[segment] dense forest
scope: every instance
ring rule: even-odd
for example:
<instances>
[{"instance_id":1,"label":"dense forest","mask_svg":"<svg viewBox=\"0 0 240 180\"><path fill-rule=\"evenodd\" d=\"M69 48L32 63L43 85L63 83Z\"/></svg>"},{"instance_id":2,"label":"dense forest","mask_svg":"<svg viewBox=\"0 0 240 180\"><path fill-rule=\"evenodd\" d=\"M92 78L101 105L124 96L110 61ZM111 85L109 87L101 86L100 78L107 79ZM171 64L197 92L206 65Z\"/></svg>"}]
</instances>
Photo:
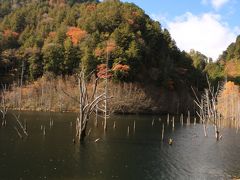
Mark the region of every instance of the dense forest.
<instances>
[{"instance_id":1,"label":"dense forest","mask_svg":"<svg viewBox=\"0 0 240 180\"><path fill-rule=\"evenodd\" d=\"M68 81L72 75L77 74L82 68L87 74L94 72L95 77L106 78L106 62L110 71L108 77L111 81L111 88L120 87L124 93L128 89L144 94L145 101L158 101L154 105L150 103L153 109L160 104L170 104L166 109L177 109L180 102L190 102L191 86L201 92L207 85L206 74L213 83L228 79L240 84L240 36L221 54L216 62L197 51L192 50L188 53L179 49L167 29L163 28L159 22L153 20L141 9L133 3L124 3L118 0L106 0L101 2L96 0L44 0L40 1L30 0L0 0L0 83L10 85L14 82L19 86L21 75L24 85L31 85L38 81L41 87L50 85L42 84L44 79L55 78L52 82ZM139 98L135 97L131 104L136 104ZM187 109L191 107L190 103L185 103ZM126 87L120 84L127 84ZM122 97L118 97L120 102Z\"/></svg>"},{"instance_id":2,"label":"dense forest","mask_svg":"<svg viewBox=\"0 0 240 180\"><path fill-rule=\"evenodd\" d=\"M205 71L209 74L210 78L216 81L223 80L229 80L233 81L238 84L240 83L240 37L239 35L236 39L236 41L230 44L225 51L221 54L216 62L212 62L208 64L207 65Z\"/></svg>"},{"instance_id":3,"label":"dense forest","mask_svg":"<svg viewBox=\"0 0 240 180\"><path fill-rule=\"evenodd\" d=\"M198 62L194 63L190 55L179 50L167 29L162 29L160 23L151 19L144 11L135 5L130 3L123 3L117 0L107 0L103 2L91 1L66 1L62 0L40 1L27 0L25 1L6 1L2 0L0 6L0 44L0 69L2 82L10 82L20 77L22 66L24 66L24 81L31 81L35 80L47 72L51 72L55 75L70 75L75 73L79 68L79 64L83 65L86 72L90 72L106 62L107 53L109 57L109 66L112 71L112 78L117 81L134 82L149 82L159 86L171 88L177 87L179 83L201 87L203 86L203 82L202 64Z\"/></svg>"}]
</instances>

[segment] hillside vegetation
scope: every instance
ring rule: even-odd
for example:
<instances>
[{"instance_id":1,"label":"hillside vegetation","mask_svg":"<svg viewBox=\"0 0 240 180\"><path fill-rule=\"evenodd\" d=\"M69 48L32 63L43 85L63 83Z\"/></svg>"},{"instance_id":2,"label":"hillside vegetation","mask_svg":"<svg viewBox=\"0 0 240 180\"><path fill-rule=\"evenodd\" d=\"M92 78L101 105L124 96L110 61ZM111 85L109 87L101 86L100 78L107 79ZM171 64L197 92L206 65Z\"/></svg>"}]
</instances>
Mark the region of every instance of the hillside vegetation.
<instances>
[{"instance_id":1,"label":"hillside vegetation","mask_svg":"<svg viewBox=\"0 0 240 180\"><path fill-rule=\"evenodd\" d=\"M162 29L160 23L153 20L141 9L133 4L127 3L123 3L117 0L110 0L99 3L96 1L91 2L73 1L52 1L39 2L31 1L21 1L11 6L8 1L1 3L0 9L4 9L1 14L0 28L1 50L0 63L1 81L13 80L20 77L22 64L24 67L24 79L28 81L33 81L40 77L46 72L51 72L56 75L70 75L76 72L81 64L87 72L97 69L97 66L106 63L107 50L109 55L109 67L112 68L113 79L120 81L132 81L149 82L157 85L170 86L176 86L180 83L191 85L199 85L196 79L201 79L202 75L200 71L193 66L191 57L178 49L174 41L166 29ZM130 68L125 69L119 67L126 65ZM115 68L118 64L119 68Z\"/></svg>"},{"instance_id":2,"label":"hillside vegetation","mask_svg":"<svg viewBox=\"0 0 240 180\"><path fill-rule=\"evenodd\" d=\"M212 79L216 81L221 80L228 79L226 80L231 80L238 84L240 83L240 37L239 35L236 39L236 41L230 44L227 48L219 57L217 61L213 63L209 63L206 67L206 71Z\"/></svg>"},{"instance_id":3,"label":"hillside vegetation","mask_svg":"<svg viewBox=\"0 0 240 180\"><path fill-rule=\"evenodd\" d=\"M114 90L114 82L118 86L125 83L133 84L134 87L139 88L134 92L142 92L148 101L147 106L141 109L158 109L157 112L168 112L171 108L171 112L175 112L180 109L179 105L184 106L184 111L192 107L191 90L191 86L196 88L201 91L206 84L205 75L205 69L208 63L208 58L199 52L193 50L189 53L179 50L167 29L162 28L160 23L151 19L144 11L134 4L130 3L124 3L118 0L106 0L102 2L97 1L65 0L47 0L37 1L33 0L17 1L18 0L8 1L0 0L0 83L11 85L14 81L16 83L13 87L18 87L21 83L21 75L23 75L23 82L28 89L34 88L34 83L40 82L43 76L48 77L62 78L64 82L68 83L68 79L82 69L87 73L94 72L95 77L105 78L106 74L106 63L108 58L108 66L110 70L108 77L112 83L112 87ZM122 109L129 109L132 103L124 102L130 106L122 106ZM41 86L37 91L39 97L42 97L41 92ZM39 108L34 106L35 110Z\"/></svg>"}]
</instances>

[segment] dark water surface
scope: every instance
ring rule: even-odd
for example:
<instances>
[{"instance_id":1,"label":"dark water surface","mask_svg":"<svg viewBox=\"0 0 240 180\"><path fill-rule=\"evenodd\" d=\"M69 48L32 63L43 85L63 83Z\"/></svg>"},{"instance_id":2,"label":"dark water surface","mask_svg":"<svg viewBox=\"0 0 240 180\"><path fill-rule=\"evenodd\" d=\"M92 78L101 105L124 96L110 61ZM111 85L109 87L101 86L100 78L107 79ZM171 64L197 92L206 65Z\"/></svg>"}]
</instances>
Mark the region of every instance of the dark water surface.
<instances>
[{"instance_id":1,"label":"dark water surface","mask_svg":"<svg viewBox=\"0 0 240 180\"><path fill-rule=\"evenodd\" d=\"M114 116L109 120L107 133L103 133L102 121L99 122L99 127L95 128L90 123L91 131L90 135L84 144L74 144L73 140L75 132L75 123L76 115L69 113L62 114L60 113L29 113L22 114L21 119L26 121L29 134L28 138L21 140L14 129L11 117L7 120L10 122L7 127L0 127L0 180L8 179L12 180L19 179L31 179L35 180L40 179L72 180L87 179L91 180L112 179L130 180L151 179L181 179L185 180L190 179L231 179L234 177L240 177L240 134L236 134L236 130L232 129L225 129L223 132L223 139L217 143L213 135L212 128L209 128L209 137L205 138L203 135L202 125L198 124L194 126L193 124L181 126L178 122L180 118L176 118L175 127L174 132L170 124L167 128L167 124L165 121L165 142L161 143L161 135L162 123L167 117L162 117L163 121L159 122L159 117L145 116ZM167 139L173 138L174 142L172 146L168 145ZM136 125L136 133L133 132L133 123L135 119ZM116 121L116 129L113 129L113 121ZM50 119L53 120L53 125L50 129ZM43 134L44 125L46 130L45 137ZM128 125L130 130L129 136L127 132ZM151 125L154 118L155 120L154 126ZM97 138L101 138L98 142L94 142Z\"/></svg>"}]
</instances>

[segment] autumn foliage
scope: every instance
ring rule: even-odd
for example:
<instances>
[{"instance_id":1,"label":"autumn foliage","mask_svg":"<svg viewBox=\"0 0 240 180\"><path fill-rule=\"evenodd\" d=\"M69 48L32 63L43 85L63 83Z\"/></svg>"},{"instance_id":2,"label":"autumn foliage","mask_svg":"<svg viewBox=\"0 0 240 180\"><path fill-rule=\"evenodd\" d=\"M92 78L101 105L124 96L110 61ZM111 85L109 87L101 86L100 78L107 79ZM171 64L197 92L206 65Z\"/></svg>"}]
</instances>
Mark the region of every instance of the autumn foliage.
<instances>
[{"instance_id":1,"label":"autumn foliage","mask_svg":"<svg viewBox=\"0 0 240 180\"><path fill-rule=\"evenodd\" d=\"M96 4L88 4L86 7L87 12L88 11L92 11L96 10L97 6L96 8Z\"/></svg>"},{"instance_id":2,"label":"autumn foliage","mask_svg":"<svg viewBox=\"0 0 240 180\"><path fill-rule=\"evenodd\" d=\"M113 41L109 41L107 42L106 53L110 53L114 51L116 48L116 43Z\"/></svg>"},{"instance_id":3,"label":"autumn foliage","mask_svg":"<svg viewBox=\"0 0 240 180\"><path fill-rule=\"evenodd\" d=\"M49 37L54 38L56 36L56 32L50 32L49 35Z\"/></svg>"},{"instance_id":4,"label":"autumn foliage","mask_svg":"<svg viewBox=\"0 0 240 180\"><path fill-rule=\"evenodd\" d=\"M3 36L6 37L12 37L17 38L19 35L19 33L12 31L8 29L3 31Z\"/></svg>"},{"instance_id":5,"label":"autumn foliage","mask_svg":"<svg viewBox=\"0 0 240 180\"><path fill-rule=\"evenodd\" d=\"M238 61L230 61L226 63L225 68L225 72L228 76L233 77L235 77L240 76L240 65Z\"/></svg>"},{"instance_id":6,"label":"autumn foliage","mask_svg":"<svg viewBox=\"0 0 240 180\"><path fill-rule=\"evenodd\" d=\"M101 57L104 53L103 49L102 49L98 47L96 48L94 53L96 57Z\"/></svg>"},{"instance_id":7,"label":"autumn foliage","mask_svg":"<svg viewBox=\"0 0 240 180\"><path fill-rule=\"evenodd\" d=\"M107 41L106 46L107 47L103 48L97 47L94 52L94 53L96 57L101 57L107 54L107 53L111 54L116 48L117 46L115 42L116 41L109 40L111 41Z\"/></svg>"},{"instance_id":8,"label":"autumn foliage","mask_svg":"<svg viewBox=\"0 0 240 180\"><path fill-rule=\"evenodd\" d=\"M100 78L109 78L113 76L114 75L110 72L106 73L107 70L106 65L107 64L101 64L97 66L97 76Z\"/></svg>"},{"instance_id":9,"label":"autumn foliage","mask_svg":"<svg viewBox=\"0 0 240 180\"><path fill-rule=\"evenodd\" d=\"M110 68L107 76L109 78L113 77L113 73L120 72L124 74L125 75L127 75L128 71L129 73L130 67L128 65L118 64L114 65L111 69ZM106 78L106 64L101 64L97 66L97 73L98 71L97 76L100 78Z\"/></svg>"},{"instance_id":10,"label":"autumn foliage","mask_svg":"<svg viewBox=\"0 0 240 180\"><path fill-rule=\"evenodd\" d=\"M239 116L238 114L240 106L240 95L239 86L234 84L234 83L230 81L226 83L225 84L223 88L223 89L218 96L218 110L225 119L233 118L237 118Z\"/></svg>"},{"instance_id":11,"label":"autumn foliage","mask_svg":"<svg viewBox=\"0 0 240 180\"><path fill-rule=\"evenodd\" d=\"M70 37L72 41L73 44L76 45L77 45L79 41L86 37L87 33L87 32L79 28L75 27L69 27L67 33L66 33L68 37Z\"/></svg>"},{"instance_id":12,"label":"autumn foliage","mask_svg":"<svg viewBox=\"0 0 240 180\"><path fill-rule=\"evenodd\" d=\"M115 64L117 65L113 66L112 70L115 71L121 71L128 72L130 69L131 68L127 65L119 64Z\"/></svg>"}]
</instances>

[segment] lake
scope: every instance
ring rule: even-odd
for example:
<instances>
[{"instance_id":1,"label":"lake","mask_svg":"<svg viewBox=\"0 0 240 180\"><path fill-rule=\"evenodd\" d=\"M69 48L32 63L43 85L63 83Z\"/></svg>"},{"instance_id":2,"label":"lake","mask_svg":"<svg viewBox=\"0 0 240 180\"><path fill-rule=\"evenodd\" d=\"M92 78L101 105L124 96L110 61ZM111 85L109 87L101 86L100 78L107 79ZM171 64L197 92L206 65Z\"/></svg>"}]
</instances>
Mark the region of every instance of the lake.
<instances>
[{"instance_id":1,"label":"lake","mask_svg":"<svg viewBox=\"0 0 240 180\"><path fill-rule=\"evenodd\" d=\"M108 131L104 134L101 117L99 120L98 127L94 127L92 120L89 125L90 131L88 130L89 135L84 144L74 143L76 114L72 113L42 113L24 112L21 116L21 120L26 122L29 137L22 139L19 138L14 128L14 121L12 115L9 113L7 127L0 127L0 180L48 179L59 180L84 180L119 179L124 180L141 179L145 180L168 179L181 179L185 180L190 179L230 179L240 177L240 134L237 134L235 129L227 128L222 131L223 139L217 143L215 139L212 126L208 128L209 133L209 137L204 137L202 124L180 125L179 118L175 117L175 127L173 131L171 123L167 126L166 117L161 117L161 121L159 121L160 116L135 115L113 116L108 120ZM163 121L165 124L165 135L164 142L161 141L162 127ZM173 139L173 144L169 146L168 141L169 137ZM135 133L133 129L134 120L136 124ZM112 128L115 120L116 128ZM50 122L54 122L51 127Z\"/></svg>"}]
</instances>

